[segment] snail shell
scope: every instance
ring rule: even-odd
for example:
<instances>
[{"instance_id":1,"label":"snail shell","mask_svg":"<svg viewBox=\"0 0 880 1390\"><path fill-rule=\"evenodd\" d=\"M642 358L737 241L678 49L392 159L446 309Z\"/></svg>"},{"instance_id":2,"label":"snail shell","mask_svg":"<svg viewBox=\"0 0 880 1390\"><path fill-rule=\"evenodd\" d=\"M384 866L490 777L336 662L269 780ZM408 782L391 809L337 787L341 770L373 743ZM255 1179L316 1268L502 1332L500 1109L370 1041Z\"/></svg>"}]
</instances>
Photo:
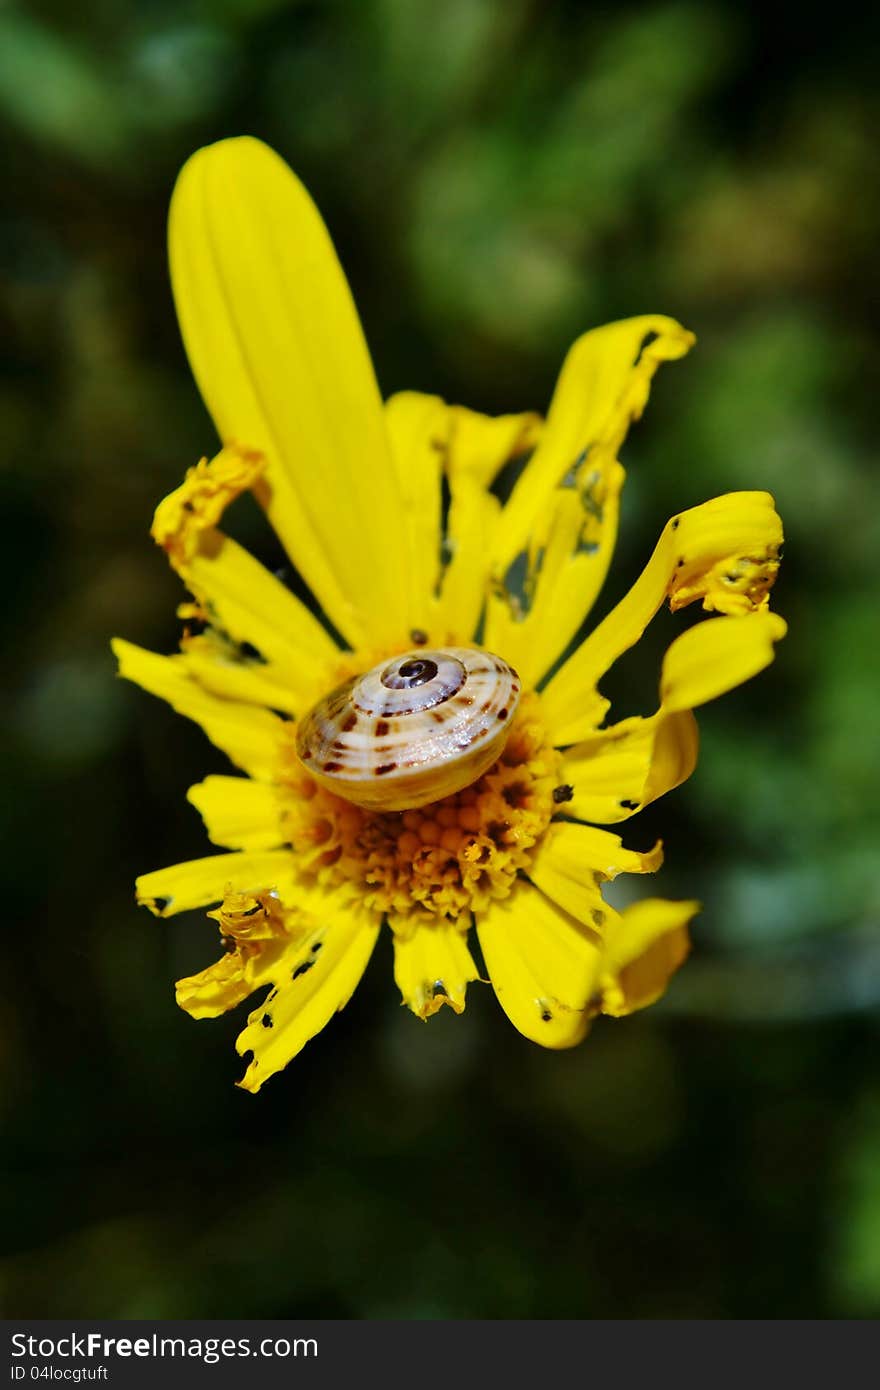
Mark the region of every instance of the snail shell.
<instances>
[{"instance_id":1,"label":"snail shell","mask_svg":"<svg viewBox=\"0 0 880 1390\"><path fill-rule=\"evenodd\" d=\"M320 702L300 721L295 748L301 761L318 783L360 806L384 812L418 807L452 794L475 781L498 758L509 735L520 692L519 676L500 658L481 649L417 649L392 658L340 686Z\"/></svg>"}]
</instances>

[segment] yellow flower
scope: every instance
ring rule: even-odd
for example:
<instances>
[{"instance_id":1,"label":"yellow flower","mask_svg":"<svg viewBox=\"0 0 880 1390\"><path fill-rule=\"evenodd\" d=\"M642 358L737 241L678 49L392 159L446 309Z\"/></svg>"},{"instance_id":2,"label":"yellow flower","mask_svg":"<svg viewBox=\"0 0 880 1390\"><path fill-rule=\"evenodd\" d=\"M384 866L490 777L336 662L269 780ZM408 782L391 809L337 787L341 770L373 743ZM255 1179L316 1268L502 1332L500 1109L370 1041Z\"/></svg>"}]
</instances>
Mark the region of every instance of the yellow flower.
<instances>
[{"instance_id":1,"label":"yellow flower","mask_svg":"<svg viewBox=\"0 0 880 1390\"><path fill-rule=\"evenodd\" d=\"M473 923L497 1000L523 1035L551 1048L582 1040L595 1014L624 1015L657 999L688 951L687 926L698 904L647 899L619 913L603 898L602 885L620 873L650 873L661 863L661 846L634 852L604 826L622 821L690 776L697 760L695 709L765 668L786 625L767 606L783 535L771 496L758 491L724 495L672 518L632 591L566 657L603 582L614 545L623 471L616 457L630 423L642 414L657 366L686 354L694 337L670 318L646 315L587 332L567 355L546 421L531 413L492 418L411 391L382 402L350 292L319 214L300 183L273 152L253 139L236 139L198 151L181 172L170 211L172 285L191 366L223 443L219 455L199 463L156 511L153 533L192 594L180 653L167 658L116 640L121 672L194 720L246 776L211 776L188 792L214 843L230 851L146 874L137 881L138 898L160 916L212 905L224 949L218 963L178 985L178 1003L195 1017L215 1016L268 986L237 1042L252 1057L241 1085L253 1091L289 1062L352 996L384 922L394 934L395 978L406 1004L423 1019L445 1004L460 1013L468 983L481 978L467 939ZM404 810L371 810L312 776L295 751L297 722L340 683L413 648L431 652L478 645L514 667L523 689L503 752L470 785ZM609 725L599 684L615 659L632 646L666 599L674 610L698 600L711 615L674 640L663 661L657 711ZM227 504L248 488L257 498L324 620L218 527ZM493 485L514 460L520 470L503 506Z\"/></svg>"}]
</instances>

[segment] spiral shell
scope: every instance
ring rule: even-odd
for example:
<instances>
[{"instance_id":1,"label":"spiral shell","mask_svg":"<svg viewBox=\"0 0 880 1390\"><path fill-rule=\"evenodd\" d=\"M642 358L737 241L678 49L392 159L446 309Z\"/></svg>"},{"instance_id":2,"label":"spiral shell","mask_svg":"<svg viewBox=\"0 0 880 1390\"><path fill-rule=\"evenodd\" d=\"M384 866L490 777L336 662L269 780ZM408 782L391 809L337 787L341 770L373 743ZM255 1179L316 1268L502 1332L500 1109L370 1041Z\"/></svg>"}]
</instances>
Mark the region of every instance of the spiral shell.
<instances>
[{"instance_id":1,"label":"spiral shell","mask_svg":"<svg viewBox=\"0 0 880 1390\"><path fill-rule=\"evenodd\" d=\"M363 807L385 812L418 807L445 797L474 782L499 756L509 735L520 692L519 676L500 658L481 649L456 648L410 650L341 685L319 703L300 721L296 743L297 755L315 780L335 793Z\"/></svg>"}]
</instances>

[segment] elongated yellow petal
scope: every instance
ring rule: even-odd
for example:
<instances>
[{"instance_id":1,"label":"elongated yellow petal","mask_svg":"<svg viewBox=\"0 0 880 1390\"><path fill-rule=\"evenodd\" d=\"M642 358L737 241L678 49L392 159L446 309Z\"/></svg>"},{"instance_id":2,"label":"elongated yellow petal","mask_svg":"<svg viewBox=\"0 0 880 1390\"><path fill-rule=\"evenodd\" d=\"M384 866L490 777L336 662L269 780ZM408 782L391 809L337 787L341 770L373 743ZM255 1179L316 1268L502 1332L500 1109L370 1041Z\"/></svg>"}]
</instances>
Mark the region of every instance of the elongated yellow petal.
<instances>
[{"instance_id":1,"label":"elongated yellow petal","mask_svg":"<svg viewBox=\"0 0 880 1390\"><path fill-rule=\"evenodd\" d=\"M506 463L531 451L541 438L544 426L540 416L532 412L499 416L489 416L462 406L451 406L450 410L452 421L449 468L450 475L453 481L457 475L467 475L487 488L491 486Z\"/></svg>"},{"instance_id":2,"label":"elongated yellow petal","mask_svg":"<svg viewBox=\"0 0 880 1390\"><path fill-rule=\"evenodd\" d=\"M136 881L137 902L146 906L157 916L168 917L187 910L220 902L227 891L253 893L277 890L283 896L290 897L294 876L294 864L290 851L281 850L267 853L233 853L216 855L159 869L140 876Z\"/></svg>"},{"instance_id":3,"label":"elongated yellow petal","mask_svg":"<svg viewBox=\"0 0 880 1390\"><path fill-rule=\"evenodd\" d=\"M562 822L549 826L528 876L533 883L558 906L587 926L601 932L607 918L607 905L602 897L600 884L622 873L648 873L656 871L662 862L662 846L658 843L650 852L642 853L625 849L619 837L591 826Z\"/></svg>"},{"instance_id":4,"label":"elongated yellow petal","mask_svg":"<svg viewBox=\"0 0 880 1390\"><path fill-rule=\"evenodd\" d=\"M189 674L185 657L166 657L147 651L121 639L113 639L112 648L119 662L120 675L165 700L178 712L198 722L209 738L235 763L256 778L272 776L277 767L278 747L283 729L283 721L268 710L219 698L207 691Z\"/></svg>"},{"instance_id":5,"label":"elongated yellow petal","mask_svg":"<svg viewBox=\"0 0 880 1390\"><path fill-rule=\"evenodd\" d=\"M214 531L204 536L184 575L187 585L206 610L207 616L235 641L250 644L275 668L278 678L288 682L293 689L302 688L307 680L316 681L315 666L335 660L338 649L321 624L282 582L232 539Z\"/></svg>"},{"instance_id":6,"label":"elongated yellow petal","mask_svg":"<svg viewBox=\"0 0 880 1390\"><path fill-rule=\"evenodd\" d=\"M686 959L690 946L687 927L700 908L697 902L675 902L659 899L646 899L632 905L616 918L613 929L609 929L608 941L603 970L602 1013L621 1016L650 1005L663 995L672 975Z\"/></svg>"},{"instance_id":7,"label":"elongated yellow petal","mask_svg":"<svg viewBox=\"0 0 880 1390\"><path fill-rule=\"evenodd\" d=\"M446 465L451 498L447 523L446 564L442 574L438 622L441 629L463 641L472 639L486 599L492 540L501 509L499 501L487 491L504 465L532 447L540 434L540 419L533 414L489 417L462 407L450 407L450 431Z\"/></svg>"},{"instance_id":8,"label":"elongated yellow petal","mask_svg":"<svg viewBox=\"0 0 880 1390\"><path fill-rule=\"evenodd\" d=\"M226 848L253 851L275 849L283 843L284 835L281 826L277 791L272 785L240 777L213 775L189 788L187 796L202 816L211 842Z\"/></svg>"},{"instance_id":9,"label":"elongated yellow petal","mask_svg":"<svg viewBox=\"0 0 880 1390\"><path fill-rule=\"evenodd\" d=\"M231 447L189 469L183 483L157 506L151 533L198 602L187 606L187 616L197 616L212 626L206 634L184 640L190 671L209 689L230 698L248 700L293 713L312 702L326 665L334 659L338 648L309 610L248 552L216 528L227 505L263 474L265 457ZM255 680L254 662L263 667ZM243 659L244 645L248 652L247 664Z\"/></svg>"},{"instance_id":10,"label":"elongated yellow petal","mask_svg":"<svg viewBox=\"0 0 880 1390\"><path fill-rule=\"evenodd\" d=\"M506 575L503 585L496 583L488 597L485 633L487 647L504 652L527 684L536 684L574 636L591 607L605 578L616 541L619 497L624 478L623 469L610 455L601 466L591 453L588 463L572 475L571 485L556 490L537 519L527 552L521 555L518 576L515 565Z\"/></svg>"},{"instance_id":11,"label":"elongated yellow petal","mask_svg":"<svg viewBox=\"0 0 880 1390\"><path fill-rule=\"evenodd\" d=\"M695 339L671 318L646 316L608 325L583 335L573 346L564 363L541 438L494 530L492 553L492 585L486 624L488 645L504 650L528 683L537 681L555 661L579 628L603 584L616 539L619 493L625 476L616 456L632 420L639 417L647 401L651 380L661 362L683 356Z\"/></svg>"},{"instance_id":12,"label":"elongated yellow petal","mask_svg":"<svg viewBox=\"0 0 880 1390\"><path fill-rule=\"evenodd\" d=\"M172 282L184 341L196 379L224 444L236 442L264 454L267 468L258 492L287 551L338 629L356 645L398 640L407 627L410 587L405 548L398 545L402 508L397 476L392 464L375 377L351 295L326 229L307 192L280 158L259 141L243 137L201 149L183 168L172 200L169 235Z\"/></svg>"},{"instance_id":13,"label":"elongated yellow petal","mask_svg":"<svg viewBox=\"0 0 880 1390\"><path fill-rule=\"evenodd\" d=\"M394 977L406 1004L419 1018L426 1019L447 1003L458 1015L464 1010L467 983L480 978L467 945L467 933L448 923L418 923L413 927L408 920L401 924L402 931L394 933Z\"/></svg>"},{"instance_id":14,"label":"elongated yellow petal","mask_svg":"<svg viewBox=\"0 0 880 1390\"><path fill-rule=\"evenodd\" d=\"M480 914L477 925L480 945L498 1000L515 1027L528 1038L549 1048L563 1048L575 1045L585 1036L591 1013L590 1002L599 984L602 959L601 939L533 887L523 882L513 896L490 905L485 914Z\"/></svg>"},{"instance_id":15,"label":"elongated yellow petal","mask_svg":"<svg viewBox=\"0 0 880 1390\"><path fill-rule=\"evenodd\" d=\"M706 610L745 615L763 609L777 570L783 530L771 496L765 492L731 493L680 514L667 524L647 566L627 595L618 603L553 677L542 694L542 703L558 746L574 743L589 736L596 728L595 686L617 658L636 642L666 597L674 610L701 598Z\"/></svg>"},{"instance_id":16,"label":"elongated yellow petal","mask_svg":"<svg viewBox=\"0 0 880 1390\"><path fill-rule=\"evenodd\" d=\"M377 939L381 918L361 908L330 899L325 905L325 917L320 926L291 945L269 972L274 988L263 1004L253 1011L235 1045L239 1054L253 1053L252 1059L239 1086L254 1093L273 1075L286 1066L349 1000L365 969Z\"/></svg>"},{"instance_id":17,"label":"elongated yellow petal","mask_svg":"<svg viewBox=\"0 0 880 1390\"><path fill-rule=\"evenodd\" d=\"M626 819L658 797L687 779L696 765L699 743L696 721L688 710L670 714L662 709L649 718L634 717L611 726L567 750L563 756L563 776L574 793L564 809L573 816L602 824L615 823Z\"/></svg>"},{"instance_id":18,"label":"elongated yellow petal","mask_svg":"<svg viewBox=\"0 0 880 1390\"><path fill-rule=\"evenodd\" d=\"M451 424L450 410L441 398L408 391L392 396L385 404L385 419L403 503L399 544L407 548L411 588L411 618L415 629L430 633L436 618L436 593L439 581L441 526L441 480Z\"/></svg>"},{"instance_id":19,"label":"elongated yellow petal","mask_svg":"<svg viewBox=\"0 0 880 1390\"><path fill-rule=\"evenodd\" d=\"M570 349L564 363L537 450L513 491L498 528L492 556L499 575L526 545L537 515L555 489L563 486L570 472L581 464L581 455L599 445L616 454L632 420L640 417L648 398L651 379L662 361L683 357L696 339L671 317L648 315L612 323L583 334Z\"/></svg>"},{"instance_id":20,"label":"elongated yellow petal","mask_svg":"<svg viewBox=\"0 0 880 1390\"><path fill-rule=\"evenodd\" d=\"M209 628L197 635L185 634L181 642L182 655L173 658L179 670L189 677L208 694L219 697L226 703L235 702L289 715L300 713L313 702L315 688L309 681L326 668L320 667L314 672L308 667L303 670L295 687L286 680L275 665L260 660L258 655L245 655L217 631Z\"/></svg>"},{"instance_id":21,"label":"elongated yellow petal","mask_svg":"<svg viewBox=\"0 0 880 1390\"><path fill-rule=\"evenodd\" d=\"M492 533L500 512L500 503L478 481L467 475L462 475L454 485L449 512L447 544L452 558L445 571L440 599L438 622L441 630L456 635L456 640L469 641L473 639L485 602L487 575L487 556Z\"/></svg>"}]
</instances>

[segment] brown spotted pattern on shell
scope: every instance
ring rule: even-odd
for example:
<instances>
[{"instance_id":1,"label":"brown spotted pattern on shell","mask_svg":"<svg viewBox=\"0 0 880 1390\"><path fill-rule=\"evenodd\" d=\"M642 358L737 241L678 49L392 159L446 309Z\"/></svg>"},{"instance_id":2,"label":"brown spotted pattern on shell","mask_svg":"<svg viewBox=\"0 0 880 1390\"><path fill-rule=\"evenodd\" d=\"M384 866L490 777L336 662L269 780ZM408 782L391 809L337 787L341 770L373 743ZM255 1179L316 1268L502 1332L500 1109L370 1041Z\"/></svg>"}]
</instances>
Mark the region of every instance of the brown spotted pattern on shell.
<instances>
[{"instance_id":1,"label":"brown spotted pattern on shell","mask_svg":"<svg viewBox=\"0 0 880 1390\"><path fill-rule=\"evenodd\" d=\"M334 690L301 719L295 744L299 758L316 781L338 795L365 808L383 812L415 808L453 794L478 779L500 755L509 734L521 691L517 673L498 656L480 649L456 648L416 649L391 658Z\"/></svg>"}]
</instances>

